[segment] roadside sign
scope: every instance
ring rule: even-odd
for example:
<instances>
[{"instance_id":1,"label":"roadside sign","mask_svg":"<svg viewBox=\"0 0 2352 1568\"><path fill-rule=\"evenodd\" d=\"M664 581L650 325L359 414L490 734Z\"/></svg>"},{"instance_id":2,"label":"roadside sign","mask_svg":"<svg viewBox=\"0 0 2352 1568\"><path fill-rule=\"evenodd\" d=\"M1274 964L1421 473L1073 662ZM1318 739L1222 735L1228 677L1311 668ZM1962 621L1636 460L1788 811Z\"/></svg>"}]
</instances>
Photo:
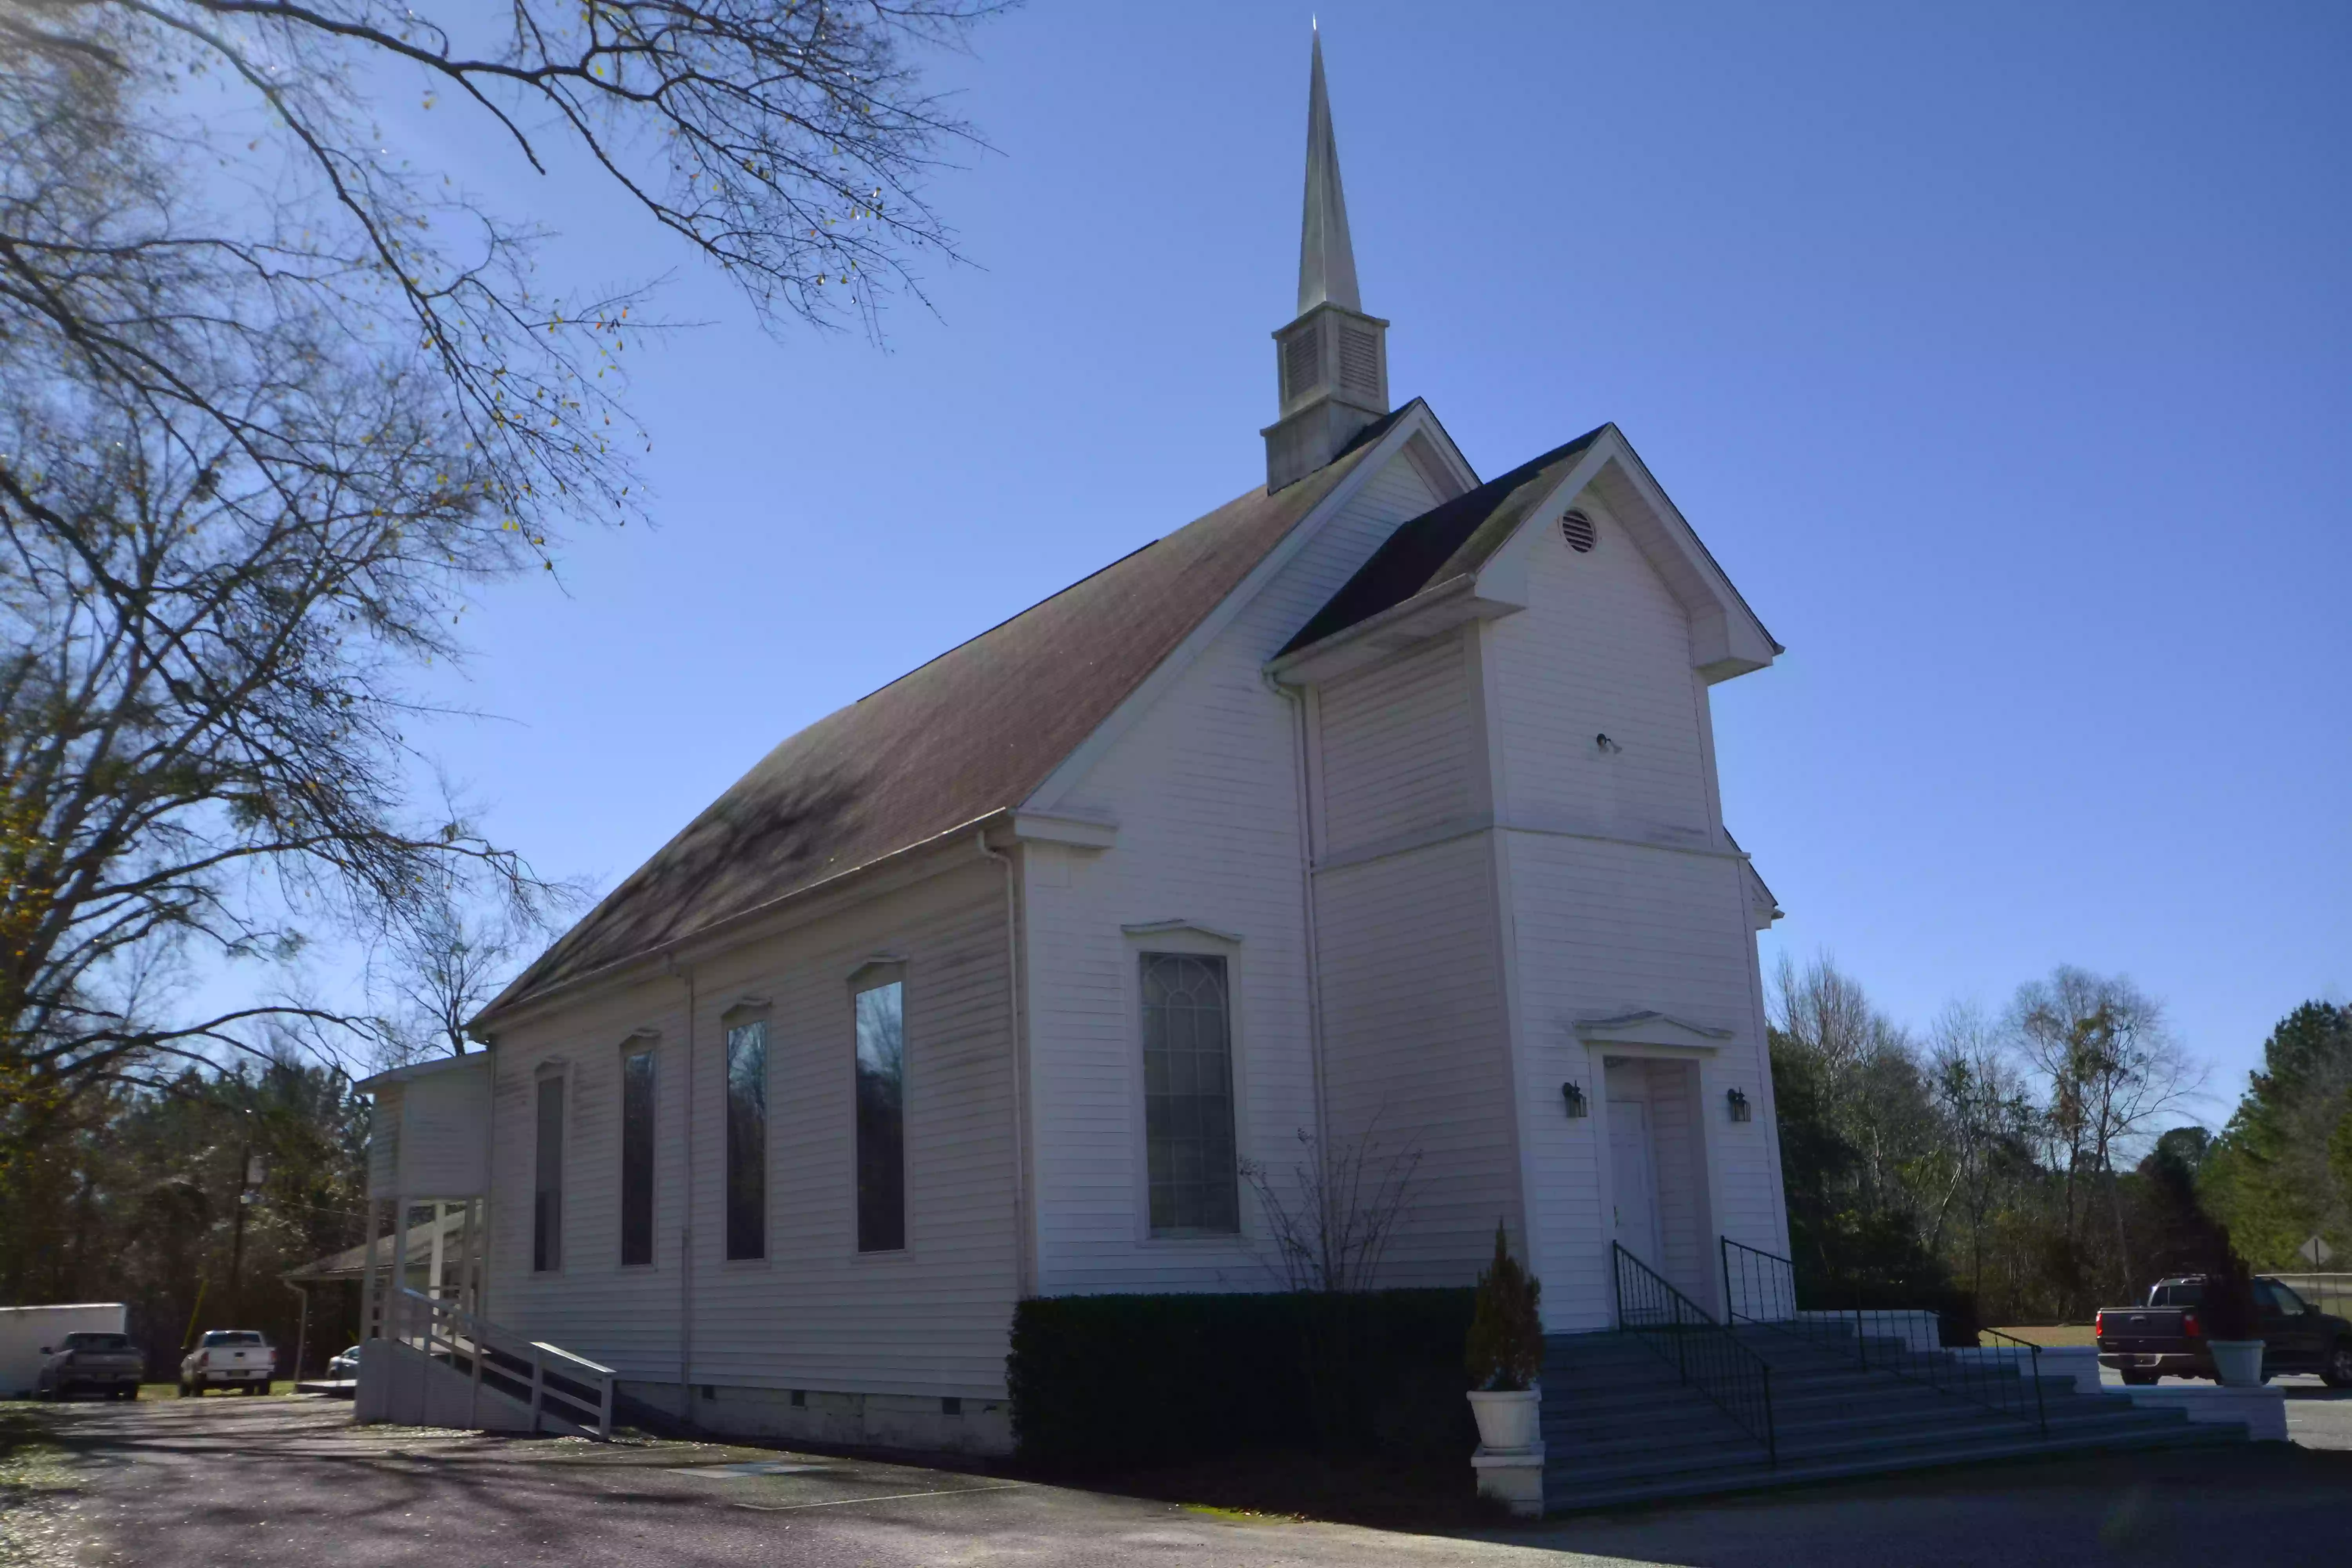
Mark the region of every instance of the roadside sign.
<instances>
[{"instance_id":1,"label":"roadside sign","mask_svg":"<svg viewBox=\"0 0 2352 1568\"><path fill-rule=\"evenodd\" d=\"M2324 1267L2333 1257L2333 1249L2321 1237L2314 1235L2297 1248L2297 1254L2315 1268Z\"/></svg>"}]
</instances>

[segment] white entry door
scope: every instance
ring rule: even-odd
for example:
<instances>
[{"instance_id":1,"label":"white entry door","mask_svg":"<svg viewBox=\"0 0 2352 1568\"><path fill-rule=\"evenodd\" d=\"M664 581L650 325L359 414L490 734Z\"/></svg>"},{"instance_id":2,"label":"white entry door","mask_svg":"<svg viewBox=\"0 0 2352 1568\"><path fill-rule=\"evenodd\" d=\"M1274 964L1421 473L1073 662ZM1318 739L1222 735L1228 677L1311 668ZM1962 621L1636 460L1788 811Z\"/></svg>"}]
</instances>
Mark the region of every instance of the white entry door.
<instances>
[{"instance_id":1,"label":"white entry door","mask_svg":"<svg viewBox=\"0 0 2352 1568\"><path fill-rule=\"evenodd\" d=\"M1653 1268L1661 1268L1662 1254L1658 1234L1655 1168L1646 1104L1639 1100L1612 1100L1608 1107L1612 1172L1615 1239Z\"/></svg>"}]
</instances>

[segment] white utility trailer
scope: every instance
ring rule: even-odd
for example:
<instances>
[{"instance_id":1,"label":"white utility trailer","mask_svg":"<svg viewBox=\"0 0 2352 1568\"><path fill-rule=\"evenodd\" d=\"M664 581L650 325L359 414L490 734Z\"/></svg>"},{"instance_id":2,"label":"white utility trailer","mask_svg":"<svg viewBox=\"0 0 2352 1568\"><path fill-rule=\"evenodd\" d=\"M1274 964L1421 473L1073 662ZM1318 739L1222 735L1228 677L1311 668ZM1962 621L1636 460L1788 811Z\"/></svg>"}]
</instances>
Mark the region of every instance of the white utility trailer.
<instances>
[{"instance_id":1,"label":"white utility trailer","mask_svg":"<svg viewBox=\"0 0 2352 1568\"><path fill-rule=\"evenodd\" d=\"M46 1357L42 1347L57 1347L67 1334L79 1331L127 1332L127 1310L121 1302L0 1307L0 1397L29 1397Z\"/></svg>"}]
</instances>

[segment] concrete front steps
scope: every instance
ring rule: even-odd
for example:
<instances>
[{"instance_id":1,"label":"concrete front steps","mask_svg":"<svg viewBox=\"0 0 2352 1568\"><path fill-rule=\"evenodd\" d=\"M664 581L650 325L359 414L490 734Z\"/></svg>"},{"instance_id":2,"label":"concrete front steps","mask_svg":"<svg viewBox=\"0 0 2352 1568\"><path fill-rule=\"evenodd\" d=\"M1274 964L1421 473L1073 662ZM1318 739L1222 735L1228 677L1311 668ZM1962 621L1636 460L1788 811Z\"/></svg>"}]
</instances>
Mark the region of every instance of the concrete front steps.
<instances>
[{"instance_id":1,"label":"concrete front steps","mask_svg":"<svg viewBox=\"0 0 2352 1568\"><path fill-rule=\"evenodd\" d=\"M2179 1411L2139 1408L2118 1397L2079 1393L2071 1376L2040 1379L2047 1434L2034 1413L2032 1384L2010 1370L1988 1368L1976 1386L2001 1410L1919 1381L1936 1371L1949 1380L1953 1360L1943 1352L1907 1351L1898 1340L1871 1336L1864 1363L1850 1327L1796 1330L1741 1327L1736 1336L1768 1363L1778 1458L1699 1389L1678 1380L1675 1364L1633 1334L1554 1335L1547 1340L1542 1409L1547 1513L1995 1459L2095 1449L2193 1446L2245 1440L2243 1426L2189 1423Z\"/></svg>"}]
</instances>

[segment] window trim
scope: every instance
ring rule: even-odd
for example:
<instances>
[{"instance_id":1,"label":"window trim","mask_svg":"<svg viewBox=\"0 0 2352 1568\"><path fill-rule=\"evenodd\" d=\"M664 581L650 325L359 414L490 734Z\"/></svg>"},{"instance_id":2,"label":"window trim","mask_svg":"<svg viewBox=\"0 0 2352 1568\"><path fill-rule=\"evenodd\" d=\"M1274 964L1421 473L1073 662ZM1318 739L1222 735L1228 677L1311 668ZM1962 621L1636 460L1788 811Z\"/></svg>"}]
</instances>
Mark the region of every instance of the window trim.
<instances>
[{"instance_id":1,"label":"window trim","mask_svg":"<svg viewBox=\"0 0 2352 1568\"><path fill-rule=\"evenodd\" d=\"M560 1277L569 1272L570 1250L568 1244L568 1196L572 1189L576 1123L572 1065L567 1057L551 1057L537 1064L532 1073L530 1098L532 1135L530 1169L533 1201L530 1208L532 1223L527 1247L527 1278ZM538 1226L538 1173L541 1131L540 1109L544 1085L557 1083L561 1143L556 1161L556 1211L553 1227L555 1262L552 1268L539 1268Z\"/></svg>"},{"instance_id":2,"label":"window trim","mask_svg":"<svg viewBox=\"0 0 2352 1568\"><path fill-rule=\"evenodd\" d=\"M762 1269L771 1267L775 1253L774 1223L776 1210L775 1105L777 1037L770 1002L764 995L744 997L720 1013L717 1080L719 1133L717 1237L719 1266L728 1270ZM755 1258L729 1256L729 1164L728 1160L729 1037L735 1029L755 1023L764 1027L763 1101L761 1237L761 1250Z\"/></svg>"},{"instance_id":3,"label":"window trim","mask_svg":"<svg viewBox=\"0 0 2352 1568\"><path fill-rule=\"evenodd\" d=\"M1244 939L1192 920L1161 920L1125 925L1122 991L1130 1118L1132 1234L1136 1246L1155 1250L1207 1253L1254 1262L1262 1229L1239 1165L1252 1158L1249 1031L1244 995ZM1142 959L1148 953L1218 957L1225 961L1227 1026L1236 1169L1236 1228L1230 1232L1153 1230L1150 1218L1149 1131L1145 1088Z\"/></svg>"},{"instance_id":4,"label":"window trim","mask_svg":"<svg viewBox=\"0 0 2352 1568\"><path fill-rule=\"evenodd\" d=\"M913 1257L915 1236L911 1152L915 1072L915 1058L908 1024L910 988L908 960L895 953L881 953L856 966L848 975L845 994L849 1027L846 1058L848 1119L848 1257L859 1265L884 1266ZM894 984L899 985L902 1045L900 1131L900 1244L898 1247L867 1249L861 1246L859 1211L859 1154L856 1122L857 1111L856 998L865 992Z\"/></svg>"},{"instance_id":5,"label":"window trim","mask_svg":"<svg viewBox=\"0 0 2352 1568\"><path fill-rule=\"evenodd\" d=\"M646 1026L633 1031L619 1040L615 1055L615 1201L614 1268L629 1274L658 1272L662 1254L660 1213L661 1174L661 1113L664 1102L661 1039L660 1031ZM639 1054L653 1058L653 1075L651 1116L653 1141L648 1167L649 1204L649 1258L643 1263L625 1262L627 1186L627 1062Z\"/></svg>"}]
</instances>

